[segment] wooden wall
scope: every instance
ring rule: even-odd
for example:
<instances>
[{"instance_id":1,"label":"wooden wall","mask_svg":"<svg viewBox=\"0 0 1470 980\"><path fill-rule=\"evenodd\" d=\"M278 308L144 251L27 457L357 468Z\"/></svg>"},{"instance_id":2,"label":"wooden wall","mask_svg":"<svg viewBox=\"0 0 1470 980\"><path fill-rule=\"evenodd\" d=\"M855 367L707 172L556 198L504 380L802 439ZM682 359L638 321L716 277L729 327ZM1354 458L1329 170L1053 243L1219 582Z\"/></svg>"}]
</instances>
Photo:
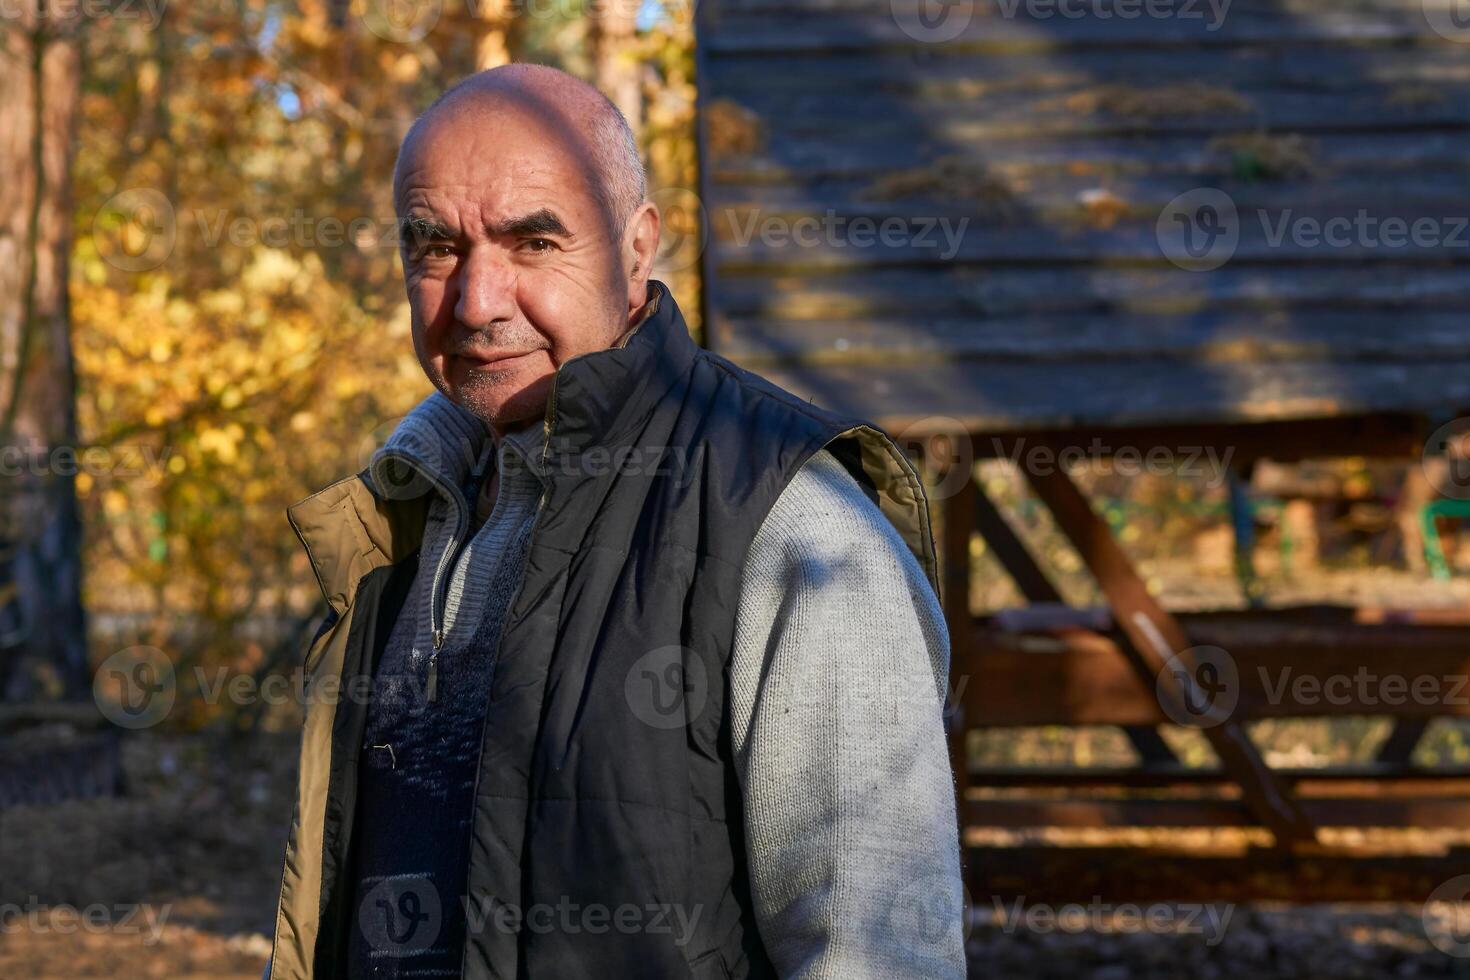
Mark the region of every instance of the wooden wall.
<instances>
[{"instance_id":1,"label":"wooden wall","mask_svg":"<svg viewBox=\"0 0 1470 980\"><path fill-rule=\"evenodd\" d=\"M1443 32L1456 0L1236 0L1221 9L1201 0L954 0L698 0L705 248L706 340L712 348L817 402L893 423L941 415L980 430L1293 419L1391 410L1449 419L1470 405L1470 7L1460 12L1464 30ZM1237 212L1231 258L1209 271L1178 251L1175 212L1202 222L1200 188L1222 190ZM1392 248L1382 240L1386 220L1419 221L1423 243ZM1350 221L1340 244L1312 243L1310 222ZM891 222L887 243L852 233L858 217ZM802 217L803 243L788 237Z\"/></svg>"}]
</instances>

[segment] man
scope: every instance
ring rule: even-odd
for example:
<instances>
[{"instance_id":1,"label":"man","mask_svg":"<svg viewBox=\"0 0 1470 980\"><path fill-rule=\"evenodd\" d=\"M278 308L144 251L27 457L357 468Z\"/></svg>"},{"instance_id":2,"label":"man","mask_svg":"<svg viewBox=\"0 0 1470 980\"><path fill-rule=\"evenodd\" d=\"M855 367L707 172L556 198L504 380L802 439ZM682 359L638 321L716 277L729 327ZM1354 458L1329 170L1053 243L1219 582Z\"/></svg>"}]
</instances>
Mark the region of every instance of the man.
<instances>
[{"instance_id":1,"label":"man","mask_svg":"<svg viewBox=\"0 0 1470 980\"><path fill-rule=\"evenodd\" d=\"M949 642L933 589L934 553L922 486L900 452L877 429L823 412L693 345L669 292L650 278L661 221L646 195L636 144L619 112L593 88L550 68L516 64L476 75L439 99L405 138L393 180L416 353L437 391L404 420L365 470L290 508L332 611L306 656L313 681L339 680L344 696L308 706L298 804L286 858L271 973L277 980L336 977L603 978L963 978L964 972L957 822L942 722Z\"/></svg>"}]
</instances>

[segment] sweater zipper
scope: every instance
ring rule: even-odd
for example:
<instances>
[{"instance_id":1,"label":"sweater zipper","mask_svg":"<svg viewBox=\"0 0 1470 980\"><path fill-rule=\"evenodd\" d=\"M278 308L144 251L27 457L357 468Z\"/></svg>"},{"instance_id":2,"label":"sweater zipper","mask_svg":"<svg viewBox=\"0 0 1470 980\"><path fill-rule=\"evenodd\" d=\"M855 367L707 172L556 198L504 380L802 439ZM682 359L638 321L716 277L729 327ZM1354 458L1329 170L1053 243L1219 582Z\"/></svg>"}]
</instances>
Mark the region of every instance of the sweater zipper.
<instances>
[{"instance_id":1,"label":"sweater zipper","mask_svg":"<svg viewBox=\"0 0 1470 980\"><path fill-rule=\"evenodd\" d=\"M431 583L430 606L432 649L428 660L425 684L425 699L427 703L437 702L437 660L444 641L444 629L443 618L447 605L447 593L440 597L441 586L447 569L457 557L469 522L467 509L469 505L464 498L464 490L451 493L450 498L454 503L456 523L448 545L439 560ZM485 476L477 467L475 484Z\"/></svg>"},{"instance_id":2,"label":"sweater zipper","mask_svg":"<svg viewBox=\"0 0 1470 980\"><path fill-rule=\"evenodd\" d=\"M439 561L431 586L430 607L431 619L432 649L428 662L425 686L425 699L429 704L437 701L437 660L443 643L444 633L442 623L443 607L440 600L440 585L446 569L459 550L460 541L468 522L461 503L456 508L456 527L449 544Z\"/></svg>"}]
</instances>

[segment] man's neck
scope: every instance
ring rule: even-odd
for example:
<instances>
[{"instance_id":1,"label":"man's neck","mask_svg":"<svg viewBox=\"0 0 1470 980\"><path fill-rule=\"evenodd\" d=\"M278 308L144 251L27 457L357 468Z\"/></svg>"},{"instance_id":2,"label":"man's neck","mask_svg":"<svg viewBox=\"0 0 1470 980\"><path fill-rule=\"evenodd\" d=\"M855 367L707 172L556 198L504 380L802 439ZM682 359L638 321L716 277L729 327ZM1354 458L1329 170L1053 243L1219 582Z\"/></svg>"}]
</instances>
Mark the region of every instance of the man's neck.
<instances>
[{"instance_id":1,"label":"man's neck","mask_svg":"<svg viewBox=\"0 0 1470 980\"><path fill-rule=\"evenodd\" d=\"M491 436L493 444L497 451L503 440L508 435L523 432L535 426L540 425L543 421L542 417L537 416L500 425L487 422L485 426Z\"/></svg>"}]
</instances>

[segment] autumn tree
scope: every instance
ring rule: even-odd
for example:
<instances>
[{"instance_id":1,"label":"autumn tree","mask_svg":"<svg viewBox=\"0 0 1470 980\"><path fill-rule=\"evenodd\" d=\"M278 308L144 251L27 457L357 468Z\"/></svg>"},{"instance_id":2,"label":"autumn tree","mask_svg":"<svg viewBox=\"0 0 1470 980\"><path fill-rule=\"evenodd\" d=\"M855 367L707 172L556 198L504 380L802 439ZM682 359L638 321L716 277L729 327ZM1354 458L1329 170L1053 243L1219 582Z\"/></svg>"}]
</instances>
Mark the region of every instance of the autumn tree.
<instances>
[{"instance_id":1,"label":"autumn tree","mask_svg":"<svg viewBox=\"0 0 1470 980\"><path fill-rule=\"evenodd\" d=\"M587 19L574 7L480 0L400 5L380 0L202 0L167 7L160 22L113 19L88 30L75 185L73 295L79 378L78 418L83 438L133 465L78 476L78 489L88 532L86 598L95 615L96 660L132 644L164 649L185 685L196 667L257 673L290 670L321 611L311 572L283 516L287 504L362 466L399 418L431 390L412 352L389 181L399 143L417 114L452 83L506 58L529 58L593 77ZM686 10L645 33L623 61L659 98L648 143L655 186L692 186L692 66Z\"/></svg>"},{"instance_id":2,"label":"autumn tree","mask_svg":"<svg viewBox=\"0 0 1470 980\"><path fill-rule=\"evenodd\" d=\"M81 592L81 536L75 487L78 435L67 284L71 243L70 177L80 77L77 7L68 4L61 13L43 0L19 0L0 8L0 252L0 695L9 700L82 693L88 676Z\"/></svg>"}]
</instances>

